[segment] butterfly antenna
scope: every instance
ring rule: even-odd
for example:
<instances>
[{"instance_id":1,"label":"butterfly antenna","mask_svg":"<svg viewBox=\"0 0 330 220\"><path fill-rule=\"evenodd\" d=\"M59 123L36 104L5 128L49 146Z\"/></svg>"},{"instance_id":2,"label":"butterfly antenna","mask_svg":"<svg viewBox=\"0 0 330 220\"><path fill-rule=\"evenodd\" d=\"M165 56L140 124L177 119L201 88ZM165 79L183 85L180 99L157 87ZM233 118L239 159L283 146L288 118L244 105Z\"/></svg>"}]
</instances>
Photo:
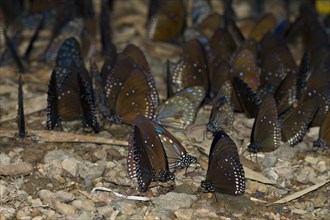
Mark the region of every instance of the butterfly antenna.
<instances>
[{"instance_id":1,"label":"butterfly antenna","mask_svg":"<svg viewBox=\"0 0 330 220\"><path fill-rule=\"evenodd\" d=\"M18 97L18 124L19 136L20 138L24 138L26 134L25 129L24 109L23 100L22 80L22 74L20 74L19 76L19 80Z\"/></svg>"},{"instance_id":2,"label":"butterfly antenna","mask_svg":"<svg viewBox=\"0 0 330 220\"><path fill-rule=\"evenodd\" d=\"M25 73L26 71L26 69L25 69L21 60L18 55L17 51L13 43L7 34L7 32L5 29L4 34L7 47L9 50L11 54L19 69L20 74L21 73Z\"/></svg>"}]
</instances>

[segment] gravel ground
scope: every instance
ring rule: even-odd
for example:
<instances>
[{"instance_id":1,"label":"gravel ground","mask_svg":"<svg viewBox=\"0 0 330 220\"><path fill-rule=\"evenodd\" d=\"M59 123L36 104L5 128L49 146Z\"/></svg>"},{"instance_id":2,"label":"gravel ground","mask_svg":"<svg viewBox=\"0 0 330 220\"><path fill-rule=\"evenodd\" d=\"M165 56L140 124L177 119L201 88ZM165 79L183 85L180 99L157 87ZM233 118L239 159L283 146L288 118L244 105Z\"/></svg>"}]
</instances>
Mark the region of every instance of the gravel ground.
<instances>
[{"instance_id":1,"label":"gravel ground","mask_svg":"<svg viewBox=\"0 0 330 220\"><path fill-rule=\"evenodd\" d=\"M198 190L201 181L205 178L207 167L208 153L212 140L204 131L210 112L210 106L205 106L199 111L195 124L185 131L169 130L178 138L192 155L198 158L197 164L191 166L187 171L177 170L175 182L154 185L146 194L139 193L127 174L126 167L127 147L119 145L84 143L54 143L37 140L32 136L22 139L14 137L0 137L0 219L129 219L203 219L330 219L330 187L329 183L309 193L287 203L267 205L279 199L318 183L328 180L330 175L329 149L313 149L313 141L318 137L318 128L310 129L303 141L293 148L282 143L279 149L270 153L259 153L255 156L244 152L249 141L253 120L247 119L241 114L235 114L234 130L229 134L237 144L242 160L243 165L260 173L269 179L276 182L278 187L247 179L245 195L236 197L218 194L204 193ZM181 51L173 46L149 44L145 42L143 34L147 9L145 1L130 1L130 5L118 1L114 15L114 40L119 52L129 43L137 44L145 52L160 93L160 98L164 98L166 94L164 71L164 64L167 57L174 58ZM24 84L23 88L25 101L39 97L45 94L52 68L41 63L31 63L30 73L23 75ZM15 110L17 95L17 70L13 67L9 66L0 68L0 116L4 117L11 109ZM123 125L112 125L108 122L100 120L104 129L96 136L126 141L131 127ZM46 110L26 115L26 130L41 130L45 128ZM80 122L65 123L63 130L75 134L93 135L80 128ZM0 123L0 129L9 130L17 128L15 119ZM244 14L247 6L243 4L234 6L237 11ZM97 63L100 69L103 61L97 56ZM148 198L148 201L136 201L142 198ZM125 196L140 196L133 199ZM217 9L221 12L221 4ZM123 12L131 11L129 15ZM103 187L112 191L105 191Z\"/></svg>"}]
</instances>

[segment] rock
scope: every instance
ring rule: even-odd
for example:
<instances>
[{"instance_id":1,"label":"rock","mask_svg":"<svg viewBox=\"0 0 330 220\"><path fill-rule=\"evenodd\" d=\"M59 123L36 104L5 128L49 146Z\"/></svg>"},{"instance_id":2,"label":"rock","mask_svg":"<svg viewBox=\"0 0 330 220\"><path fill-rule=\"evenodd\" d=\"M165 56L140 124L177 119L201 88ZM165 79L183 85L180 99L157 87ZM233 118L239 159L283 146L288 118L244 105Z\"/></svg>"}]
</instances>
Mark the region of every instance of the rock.
<instances>
[{"instance_id":1,"label":"rock","mask_svg":"<svg viewBox=\"0 0 330 220\"><path fill-rule=\"evenodd\" d=\"M168 209L173 211L177 210L181 208L190 208L193 202L193 201L197 200L197 197L194 195L189 195L182 193L169 192L168 194L162 195L158 197L152 198L152 202L156 205L163 208L164 209Z\"/></svg>"},{"instance_id":2,"label":"rock","mask_svg":"<svg viewBox=\"0 0 330 220\"><path fill-rule=\"evenodd\" d=\"M63 169L61 163L61 161L59 160L53 160L49 163L51 164L45 164L44 168L45 170L45 175L50 178L54 178L58 179L57 177L61 176L63 173Z\"/></svg>"},{"instance_id":3,"label":"rock","mask_svg":"<svg viewBox=\"0 0 330 220\"><path fill-rule=\"evenodd\" d=\"M51 209L48 209L43 211L43 215L45 215L45 219L58 219L58 217L55 211Z\"/></svg>"},{"instance_id":4,"label":"rock","mask_svg":"<svg viewBox=\"0 0 330 220\"><path fill-rule=\"evenodd\" d=\"M190 220L192 218L193 210L191 209L178 209L178 210L174 212L177 218L179 219L186 220Z\"/></svg>"},{"instance_id":5,"label":"rock","mask_svg":"<svg viewBox=\"0 0 330 220\"><path fill-rule=\"evenodd\" d=\"M45 219L41 216L35 216L37 217L33 217L32 220L41 220Z\"/></svg>"},{"instance_id":6,"label":"rock","mask_svg":"<svg viewBox=\"0 0 330 220\"><path fill-rule=\"evenodd\" d=\"M174 192L179 193L183 193L191 195L194 193L194 189L193 191L192 186L186 183L182 183L184 184L177 185L173 191Z\"/></svg>"},{"instance_id":7,"label":"rock","mask_svg":"<svg viewBox=\"0 0 330 220\"><path fill-rule=\"evenodd\" d=\"M93 219L94 213L89 211L84 211L75 219L80 220Z\"/></svg>"},{"instance_id":8,"label":"rock","mask_svg":"<svg viewBox=\"0 0 330 220\"><path fill-rule=\"evenodd\" d=\"M324 171L328 171L327 170L326 162L322 160L323 161L320 161L316 164L315 169L321 173L326 172Z\"/></svg>"},{"instance_id":9,"label":"rock","mask_svg":"<svg viewBox=\"0 0 330 220\"><path fill-rule=\"evenodd\" d=\"M78 167L78 172L81 178L82 177L84 179L94 179L102 176L105 170L105 164L103 163L92 163L88 161L83 161L85 162L81 162Z\"/></svg>"},{"instance_id":10,"label":"rock","mask_svg":"<svg viewBox=\"0 0 330 220\"><path fill-rule=\"evenodd\" d=\"M86 199L77 199L79 200L75 200L71 203L76 209L80 209L94 212L96 211L95 204L92 200Z\"/></svg>"},{"instance_id":11,"label":"rock","mask_svg":"<svg viewBox=\"0 0 330 220\"><path fill-rule=\"evenodd\" d=\"M44 153L44 151L40 149L32 148L26 148L23 152L22 159L23 161L28 162L34 164L41 161L43 157Z\"/></svg>"},{"instance_id":12,"label":"rock","mask_svg":"<svg viewBox=\"0 0 330 220\"><path fill-rule=\"evenodd\" d=\"M95 151L93 155L99 160L105 160L107 156L107 151L104 149L99 149Z\"/></svg>"},{"instance_id":13,"label":"rock","mask_svg":"<svg viewBox=\"0 0 330 220\"><path fill-rule=\"evenodd\" d=\"M73 200L74 200L75 196L74 197L73 193L68 192L64 191L58 191L54 193L54 197L55 201L64 202L69 202Z\"/></svg>"},{"instance_id":14,"label":"rock","mask_svg":"<svg viewBox=\"0 0 330 220\"><path fill-rule=\"evenodd\" d=\"M66 159L70 158L74 158L78 160L82 160L82 158L76 154L69 151L58 150L54 150L49 152L44 156L44 163L50 163L54 160L60 160L61 162Z\"/></svg>"},{"instance_id":15,"label":"rock","mask_svg":"<svg viewBox=\"0 0 330 220\"><path fill-rule=\"evenodd\" d=\"M264 175L268 178L272 180L276 180L275 181L277 180L279 176L276 172L277 171L275 171L271 168L267 168L263 170L262 173Z\"/></svg>"},{"instance_id":16,"label":"rock","mask_svg":"<svg viewBox=\"0 0 330 220\"><path fill-rule=\"evenodd\" d=\"M307 175L303 173L299 174L296 178L297 182L304 184L307 184L309 181L308 175Z\"/></svg>"},{"instance_id":17,"label":"rock","mask_svg":"<svg viewBox=\"0 0 330 220\"><path fill-rule=\"evenodd\" d=\"M246 189L247 189L253 194L257 192L258 191L263 193L267 193L268 191L268 189L266 185L258 182L252 181L247 181L246 184Z\"/></svg>"},{"instance_id":18,"label":"rock","mask_svg":"<svg viewBox=\"0 0 330 220\"><path fill-rule=\"evenodd\" d=\"M101 207L97 208L97 211L98 213L106 218L111 216L111 215L114 211L114 209L109 205L108 205Z\"/></svg>"},{"instance_id":19,"label":"rock","mask_svg":"<svg viewBox=\"0 0 330 220\"><path fill-rule=\"evenodd\" d=\"M120 211L123 215L132 215L139 211L138 210L134 201L118 198L113 200L112 205L113 208Z\"/></svg>"},{"instance_id":20,"label":"rock","mask_svg":"<svg viewBox=\"0 0 330 220\"><path fill-rule=\"evenodd\" d=\"M32 219L30 211L26 209L21 209L23 210L19 210L16 215L16 219L27 220L28 220Z\"/></svg>"},{"instance_id":21,"label":"rock","mask_svg":"<svg viewBox=\"0 0 330 220\"><path fill-rule=\"evenodd\" d=\"M13 219L14 217L14 215L16 211L14 208L6 207L4 207L0 206L0 218L1 220L4 219Z\"/></svg>"},{"instance_id":22,"label":"rock","mask_svg":"<svg viewBox=\"0 0 330 220\"><path fill-rule=\"evenodd\" d=\"M289 146L285 144L285 145L282 146L278 148L275 152L276 153L278 158L281 158L281 160L285 160L287 161L293 158L294 157L295 157L296 152L295 148Z\"/></svg>"},{"instance_id":23,"label":"rock","mask_svg":"<svg viewBox=\"0 0 330 220\"><path fill-rule=\"evenodd\" d=\"M277 159L277 157L272 155L266 154L262 162L262 165L267 168L273 167L277 162L278 157Z\"/></svg>"},{"instance_id":24,"label":"rock","mask_svg":"<svg viewBox=\"0 0 330 220\"><path fill-rule=\"evenodd\" d=\"M3 166L11 164L10 163L10 157L4 153L1 153L0 156L0 166Z\"/></svg>"},{"instance_id":25,"label":"rock","mask_svg":"<svg viewBox=\"0 0 330 220\"><path fill-rule=\"evenodd\" d=\"M4 198L4 196L8 193L8 189L7 191L8 187L4 186L6 185L0 184L0 198Z\"/></svg>"},{"instance_id":26,"label":"rock","mask_svg":"<svg viewBox=\"0 0 330 220\"><path fill-rule=\"evenodd\" d=\"M35 198L37 199L32 199L31 201L31 205L34 206L41 206L42 204L41 199L39 198Z\"/></svg>"},{"instance_id":27,"label":"rock","mask_svg":"<svg viewBox=\"0 0 330 220\"><path fill-rule=\"evenodd\" d=\"M17 162L19 163L14 163L2 166L1 164L0 169L0 175L11 176L15 176L26 175L30 174L33 170L33 168L31 164L26 162Z\"/></svg>"},{"instance_id":28,"label":"rock","mask_svg":"<svg viewBox=\"0 0 330 220\"><path fill-rule=\"evenodd\" d=\"M69 158L64 160L63 160L62 164L62 168L66 171L71 175L74 177L78 176L77 175L78 170L78 166L80 162L80 161L77 160L73 158Z\"/></svg>"},{"instance_id":29,"label":"rock","mask_svg":"<svg viewBox=\"0 0 330 220\"><path fill-rule=\"evenodd\" d=\"M55 205L55 210L63 215L71 215L75 214L75 209L72 205L64 204L66 203L56 202Z\"/></svg>"},{"instance_id":30,"label":"rock","mask_svg":"<svg viewBox=\"0 0 330 220\"><path fill-rule=\"evenodd\" d=\"M49 190L40 190L38 194L39 197L44 203L48 204L52 204L54 200L54 193L53 193Z\"/></svg>"},{"instance_id":31,"label":"rock","mask_svg":"<svg viewBox=\"0 0 330 220\"><path fill-rule=\"evenodd\" d=\"M319 159L308 155L308 156L305 157L305 161L310 164L312 165L316 165L318 163Z\"/></svg>"}]
</instances>

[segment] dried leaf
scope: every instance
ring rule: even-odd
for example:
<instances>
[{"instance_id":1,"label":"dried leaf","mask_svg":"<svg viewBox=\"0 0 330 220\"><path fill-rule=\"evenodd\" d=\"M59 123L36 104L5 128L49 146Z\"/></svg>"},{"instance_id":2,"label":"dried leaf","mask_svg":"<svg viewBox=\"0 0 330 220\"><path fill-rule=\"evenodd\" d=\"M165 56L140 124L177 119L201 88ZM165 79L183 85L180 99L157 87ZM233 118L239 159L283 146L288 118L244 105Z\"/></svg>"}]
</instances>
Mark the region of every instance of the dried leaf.
<instances>
[{"instance_id":1,"label":"dried leaf","mask_svg":"<svg viewBox=\"0 0 330 220\"><path fill-rule=\"evenodd\" d=\"M145 197L141 196L126 196L116 192L108 188L104 187L94 187L91 192L91 193L95 193L95 191L103 191L110 192L114 193L117 197L125 198L130 200L143 201L150 201L150 198Z\"/></svg>"},{"instance_id":2,"label":"dried leaf","mask_svg":"<svg viewBox=\"0 0 330 220\"><path fill-rule=\"evenodd\" d=\"M56 131L40 130L32 130L28 132L28 137L29 137L34 140L42 141L47 142L56 142L63 143L67 142L74 143L94 143L103 144L118 145L127 146L128 142L126 141L94 136L82 135ZM14 137L17 132L16 130L0 130L0 136L9 137Z\"/></svg>"},{"instance_id":3,"label":"dried leaf","mask_svg":"<svg viewBox=\"0 0 330 220\"><path fill-rule=\"evenodd\" d=\"M283 188L274 181L267 178L261 174L250 169L250 168L243 166L244 167L245 175L246 178L252 180L257 181L261 183L267 184L275 186L282 188Z\"/></svg>"},{"instance_id":4,"label":"dried leaf","mask_svg":"<svg viewBox=\"0 0 330 220\"><path fill-rule=\"evenodd\" d=\"M325 181L314 185L300 191L294 193L281 199L276 201L271 204L266 205L269 206L273 204L282 204L298 198L304 195L321 187L329 182L330 182L330 179Z\"/></svg>"}]
</instances>

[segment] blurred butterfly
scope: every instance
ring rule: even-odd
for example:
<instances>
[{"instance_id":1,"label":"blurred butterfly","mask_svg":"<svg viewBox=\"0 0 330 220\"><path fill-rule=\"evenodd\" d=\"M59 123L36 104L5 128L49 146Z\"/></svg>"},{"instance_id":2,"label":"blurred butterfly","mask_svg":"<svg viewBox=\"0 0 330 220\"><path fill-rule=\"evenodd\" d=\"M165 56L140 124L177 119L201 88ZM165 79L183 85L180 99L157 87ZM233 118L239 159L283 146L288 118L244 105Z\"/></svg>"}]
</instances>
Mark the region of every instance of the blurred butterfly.
<instances>
[{"instance_id":1,"label":"blurred butterfly","mask_svg":"<svg viewBox=\"0 0 330 220\"><path fill-rule=\"evenodd\" d=\"M234 117L234 110L232 105L230 101L230 96L227 96L222 93L218 93L218 94L213 101L213 104L208 124L207 125L207 129L212 132L214 133L220 130L224 127L231 129L233 125Z\"/></svg>"},{"instance_id":2,"label":"blurred butterfly","mask_svg":"<svg viewBox=\"0 0 330 220\"><path fill-rule=\"evenodd\" d=\"M245 175L242 164L241 165L236 145L230 137L223 131L218 131L215 135L210 149L208 167L206 179L201 182L201 187L209 192L216 192L233 195L240 195L244 194L245 188Z\"/></svg>"},{"instance_id":3,"label":"blurred butterfly","mask_svg":"<svg viewBox=\"0 0 330 220\"><path fill-rule=\"evenodd\" d=\"M264 14L254 26L250 34L250 38L254 39L258 42L261 41L261 40L265 34L272 31L277 27L277 23L276 19L274 15L270 13L266 13L268 14Z\"/></svg>"},{"instance_id":4,"label":"blurred butterfly","mask_svg":"<svg viewBox=\"0 0 330 220\"><path fill-rule=\"evenodd\" d=\"M211 4L209 0L193 0L192 3L192 8L191 13L192 23L196 25L200 24L202 21L206 19L206 17L210 14L211 10Z\"/></svg>"},{"instance_id":5,"label":"blurred butterfly","mask_svg":"<svg viewBox=\"0 0 330 220\"><path fill-rule=\"evenodd\" d=\"M319 108L316 113L315 117L313 120L311 125L312 127L317 126L321 126L330 108L330 72L330 61L328 60L328 61L323 63L321 67L313 71L310 76L307 82L306 88L302 95L301 100L301 102L304 102L309 99L318 99L319 101Z\"/></svg>"},{"instance_id":6,"label":"blurred butterfly","mask_svg":"<svg viewBox=\"0 0 330 220\"><path fill-rule=\"evenodd\" d=\"M294 146L302 140L308 129L310 124L312 121L319 106L319 102L318 98L310 98L302 102L300 102L297 107L293 109L288 113L281 118L281 128L282 140L291 146Z\"/></svg>"},{"instance_id":7,"label":"blurred butterfly","mask_svg":"<svg viewBox=\"0 0 330 220\"><path fill-rule=\"evenodd\" d=\"M80 39L80 36L83 30L83 22L82 18L76 18L66 23L68 24L66 24L60 31L60 32L58 36L54 38L54 40L50 42L49 46L48 46L44 56L46 62L50 63L54 61L56 59L59 49L65 40L69 38L75 38Z\"/></svg>"},{"instance_id":8,"label":"blurred butterfly","mask_svg":"<svg viewBox=\"0 0 330 220\"><path fill-rule=\"evenodd\" d=\"M148 21L146 33L148 39L154 41L176 42L182 33L185 27L186 21L185 22L186 16L185 7L182 0L173 1L161 0L150 1L149 8Z\"/></svg>"},{"instance_id":9,"label":"blurred butterfly","mask_svg":"<svg viewBox=\"0 0 330 220\"><path fill-rule=\"evenodd\" d=\"M117 56L115 65L112 67L110 66L104 66L102 71L107 71L107 73L102 73L103 76L107 76L105 87L106 95L111 113L108 118L116 123L132 123L136 116L140 114L152 119L154 117L155 105L158 101L158 94L153 81L151 73L145 68L139 60L133 59L133 55L128 53L126 49ZM109 63L104 64L108 65Z\"/></svg>"},{"instance_id":10,"label":"blurred butterfly","mask_svg":"<svg viewBox=\"0 0 330 220\"><path fill-rule=\"evenodd\" d=\"M99 126L95 114L94 93L93 95L92 83L87 71L84 67L73 66L67 73L65 68L57 67L54 70L51 76L48 89L47 108L47 129L53 130L56 125L60 125L62 121L69 121L81 119L84 127L91 126L95 132L99 132ZM60 85L58 79L58 78L62 79Z\"/></svg>"},{"instance_id":11,"label":"blurred butterfly","mask_svg":"<svg viewBox=\"0 0 330 220\"><path fill-rule=\"evenodd\" d=\"M330 147L330 112L329 110L325 119L320 127L319 134L319 138L314 142L314 146L319 147L323 147L327 146Z\"/></svg>"},{"instance_id":12,"label":"blurred butterfly","mask_svg":"<svg viewBox=\"0 0 330 220\"><path fill-rule=\"evenodd\" d=\"M288 73L286 77L282 80L281 84L279 85L275 94L274 95L275 100L277 105L278 115L282 115L283 114L287 111L291 109L296 102L297 100L297 86L296 88L297 82L297 75L292 73Z\"/></svg>"},{"instance_id":13,"label":"blurred butterfly","mask_svg":"<svg viewBox=\"0 0 330 220\"><path fill-rule=\"evenodd\" d=\"M213 35L218 28L223 26L223 20L224 20L222 16L216 12L213 12L211 13L200 22L202 23L197 23L195 28L206 37L209 39L211 39Z\"/></svg>"},{"instance_id":14,"label":"blurred butterfly","mask_svg":"<svg viewBox=\"0 0 330 220\"><path fill-rule=\"evenodd\" d=\"M84 62L81 55L80 45L78 41L74 38L72 37L65 40L60 47L57 54L56 61L56 67L64 68L69 69L73 66L71 65L80 66L84 66Z\"/></svg>"},{"instance_id":15,"label":"blurred butterfly","mask_svg":"<svg viewBox=\"0 0 330 220\"><path fill-rule=\"evenodd\" d=\"M111 18L107 1L102 0L102 6L100 16L100 32L101 37L102 47L103 56L107 57L111 57L115 56L116 52L116 49L112 42L112 38L111 25Z\"/></svg>"},{"instance_id":16,"label":"blurred butterfly","mask_svg":"<svg viewBox=\"0 0 330 220\"><path fill-rule=\"evenodd\" d=\"M256 91L260 83L259 77L260 73L259 69L257 65L256 46L254 41L247 41L247 42L243 44L237 49L232 58L231 63L231 74L233 78L235 76L240 78L245 81L244 82L248 84L250 88L254 91Z\"/></svg>"},{"instance_id":17,"label":"blurred butterfly","mask_svg":"<svg viewBox=\"0 0 330 220\"><path fill-rule=\"evenodd\" d=\"M18 134L20 138L24 138L26 134L25 129L25 122L24 111L23 98L23 94L22 83L23 85L22 78L22 74L20 74L19 77L18 98L18 111L17 116L18 132L19 130Z\"/></svg>"},{"instance_id":18,"label":"blurred butterfly","mask_svg":"<svg viewBox=\"0 0 330 220\"><path fill-rule=\"evenodd\" d=\"M201 43L197 40L190 40L184 45L183 52L179 61L176 65L174 69L173 73L171 73L171 85L173 85L173 88L169 88L175 93L179 92L186 88L199 85L199 86L203 86L207 95L209 91L209 82L207 62L205 52L203 47Z\"/></svg>"},{"instance_id":19,"label":"blurred butterfly","mask_svg":"<svg viewBox=\"0 0 330 220\"><path fill-rule=\"evenodd\" d=\"M138 115L134 121L133 130L130 136L129 141L128 150L127 167L128 173L131 179L137 181L139 191L143 192L147 191L149 186L152 181L158 181L165 182L170 180L174 180L175 176L169 170L166 154L161 141L152 122L143 116Z\"/></svg>"},{"instance_id":20,"label":"blurred butterfly","mask_svg":"<svg viewBox=\"0 0 330 220\"><path fill-rule=\"evenodd\" d=\"M284 40L280 38L273 34L266 34L264 38L262 39L261 44L261 73L260 77L261 85L260 87L263 92L258 92L263 95L267 94L274 94L277 88L288 73L296 74L298 70L294 59L289 49Z\"/></svg>"},{"instance_id":21,"label":"blurred butterfly","mask_svg":"<svg viewBox=\"0 0 330 220\"><path fill-rule=\"evenodd\" d=\"M261 100L257 94L249 87L247 83L246 83L241 79L237 77L234 77L233 85L235 92L235 94L238 100L240 105L243 109L247 117L252 118L254 118L261 102Z\"/></svg>"},{"instance_id":22,"label":"blurred butterfly","mask_svg":"<svg viewBox=\"0 0 330 220\"><path fill-rule=\"evenodd\" d=\"M276 103L274 99L271 95L268 95L263 98L255 119L252 130L250 144L248 147L249 151L255 153L260 152L268 152L276 150L280 145L281 136L280 123L279 125Z\"/></svg>"},{"instance_id":23,"label":"blurred butterfly","mask_svg":"<svg viewBox=\"0 0 330 220\"><path fill-rule=\"evenodd\" d=\"M202 86L194 86L185 89L171 97L161 104L156 108L156 121L160 124L164 126L182 129L185 129L195 121L196 115L200 105L205 96L205 92Z\"/></svg>"}]
</instances>

